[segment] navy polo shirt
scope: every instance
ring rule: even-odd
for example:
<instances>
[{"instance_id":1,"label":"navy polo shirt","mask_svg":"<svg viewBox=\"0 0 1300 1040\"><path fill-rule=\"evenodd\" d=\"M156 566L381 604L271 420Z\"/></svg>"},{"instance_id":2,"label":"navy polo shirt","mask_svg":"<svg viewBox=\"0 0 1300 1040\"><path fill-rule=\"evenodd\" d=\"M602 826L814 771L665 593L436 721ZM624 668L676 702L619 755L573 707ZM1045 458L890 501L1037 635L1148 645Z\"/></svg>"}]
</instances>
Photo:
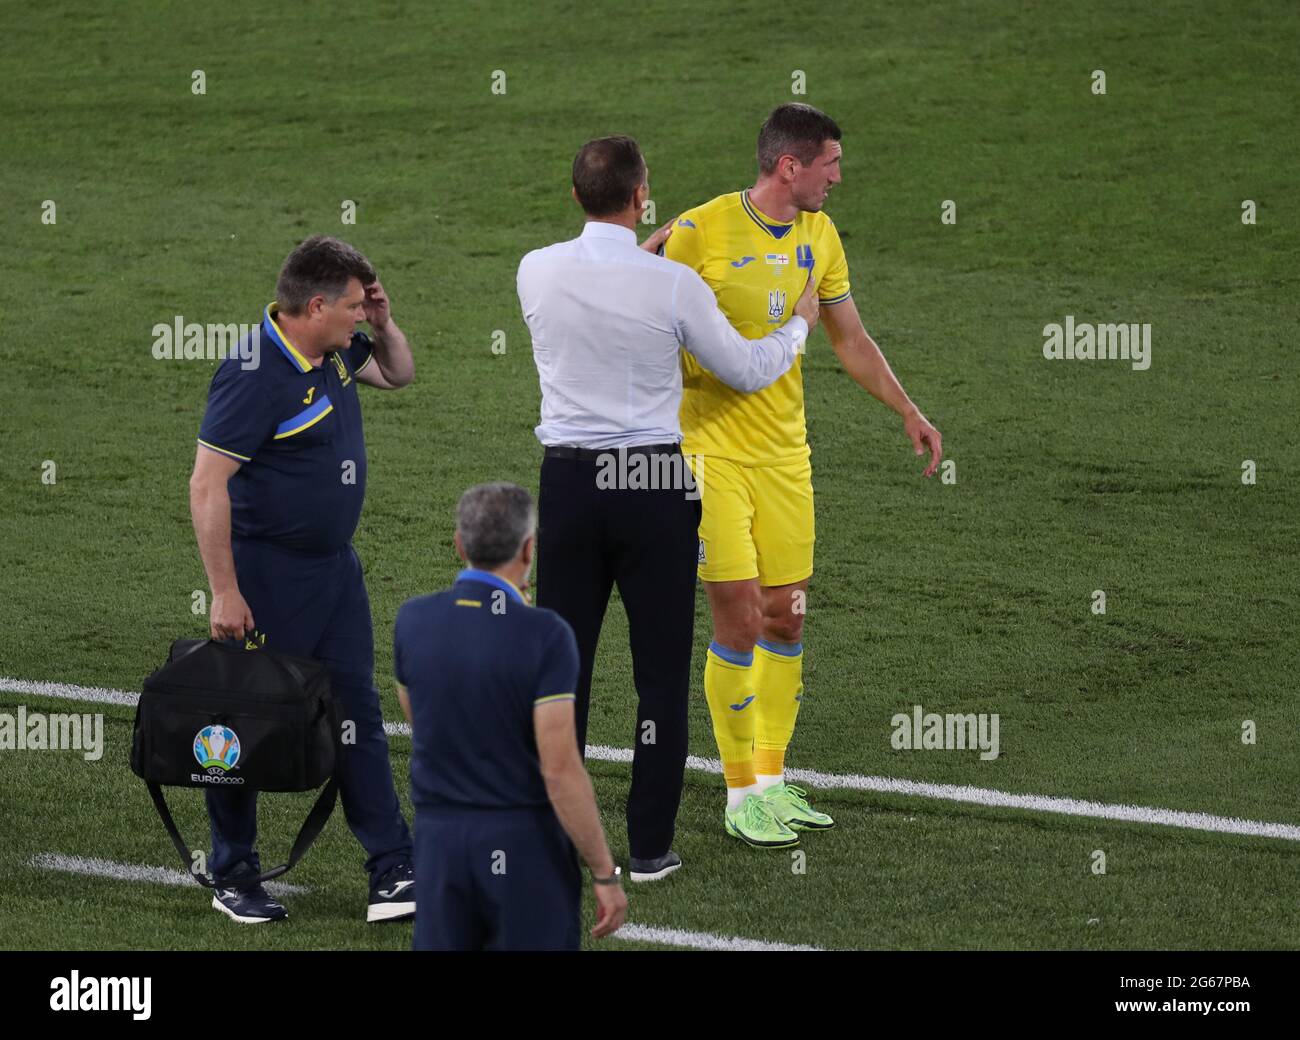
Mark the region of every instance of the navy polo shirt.
<instances>
[{"instance_id":1,"label":"navy polo shirt","mask_svg":"<svg viewBox=\"0 0 1300 1040\"><path fill-rule=\"evenodd\" d=\"M372 342L364 332L354 332L349 347L326 355L319 366L313 366L287 339L275 320L276 304L270 304L253 335L259 337L256 368L245 368L237 356L223 360L213 376L198 444L243 463L229 483L233 537L265 540L302 553L327 554L346 548L356 528L364 500L367 463L356 374L372 360Z\"/></svg>"},{"instance_id":2,"label":"navy polo shirt","mask_svg":"<svg viewBox=\"0 0 1300 1040\"><path fill-rule=\"evenodd\" d=\"M511 583L489 572L466 568L450 590L406 601L397 614L394 641L395 678L408 689L412 715L411 800L417 809L453 805L487 808L536 807L550 804L540 767L533 720L534 707L550 700L573 700L580 668L576 642L570 626L554 611L529 606Z\"/></svg>"}]
</instances>

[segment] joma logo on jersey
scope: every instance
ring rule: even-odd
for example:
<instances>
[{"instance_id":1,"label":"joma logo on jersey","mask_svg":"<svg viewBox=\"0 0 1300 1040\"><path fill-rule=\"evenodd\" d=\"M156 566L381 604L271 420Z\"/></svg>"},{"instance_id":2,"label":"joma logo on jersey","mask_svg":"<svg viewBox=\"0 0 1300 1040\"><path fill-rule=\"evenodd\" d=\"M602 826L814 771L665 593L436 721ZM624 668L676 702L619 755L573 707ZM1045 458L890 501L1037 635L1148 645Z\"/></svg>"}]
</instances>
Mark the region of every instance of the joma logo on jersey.
<instances>
[{"instance_id":1,"label":"joma logo on jersey","mask_svg":"<svg viewBox=\"0 0 1300 1040\"><path fill-rule=\"evenodd\" d=\"M786 292L781 290L769 290L769 307L768 311L769 315L772 319L780 319L784 313L786 302Z\"/></svg>"}]
</instances>

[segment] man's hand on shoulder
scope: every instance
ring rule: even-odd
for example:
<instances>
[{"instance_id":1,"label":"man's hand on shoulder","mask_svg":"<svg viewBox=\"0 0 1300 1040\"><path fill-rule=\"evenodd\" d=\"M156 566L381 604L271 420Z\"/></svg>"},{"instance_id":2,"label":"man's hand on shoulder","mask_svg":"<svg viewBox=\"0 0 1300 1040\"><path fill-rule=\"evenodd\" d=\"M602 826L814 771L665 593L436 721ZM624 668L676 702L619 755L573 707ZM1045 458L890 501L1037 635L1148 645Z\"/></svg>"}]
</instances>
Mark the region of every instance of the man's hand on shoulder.
<instances>
[{"instance_id":1,"label":"man's hand on shoulder","mask_svg":"<svg viewBox=\"0 0 1300 1040\"><path fill-rule=\"evenodd\" d=\"M668 221L654 232L641 244L640 248L651 253L657 253L671 235L677 218Z\"/></svg>"}]
</instances>

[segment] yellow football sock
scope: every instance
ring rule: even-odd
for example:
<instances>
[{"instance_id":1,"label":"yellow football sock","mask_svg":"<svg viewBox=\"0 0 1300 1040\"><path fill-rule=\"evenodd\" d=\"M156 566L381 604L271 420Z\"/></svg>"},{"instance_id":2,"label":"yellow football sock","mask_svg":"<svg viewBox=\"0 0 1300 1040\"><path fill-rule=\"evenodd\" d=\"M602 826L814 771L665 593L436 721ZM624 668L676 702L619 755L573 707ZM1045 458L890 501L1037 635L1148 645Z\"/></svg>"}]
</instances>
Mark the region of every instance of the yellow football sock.
<instances>
[{"instance_id":1,"label":"yellow football sock","mask_svg":"<svg viewBox=\"0 0 1300 1040\"><path fill-rule=\"evenodd\" d=\"M752 786L756 783L753 752L755 727L755 693L752 682L753 653L741 653L715 643L708 648L704 676L704 688L727 786L731 788Z\"/></svg>"},{"instance_id":2,"label":"yellow football sock","mask_svg":"<svg viewBox=\"0 0 1300 1040\"><path fill-rule=\"evenodd\" d=\"M753 669L753 687L757 697L754 705L758 710L755 727L754 763L756 775L776 777L783 774L785 754L791 741L802 697L802 643L779 643L760 639L755 649Z\"/></svg>"}]
</instances>

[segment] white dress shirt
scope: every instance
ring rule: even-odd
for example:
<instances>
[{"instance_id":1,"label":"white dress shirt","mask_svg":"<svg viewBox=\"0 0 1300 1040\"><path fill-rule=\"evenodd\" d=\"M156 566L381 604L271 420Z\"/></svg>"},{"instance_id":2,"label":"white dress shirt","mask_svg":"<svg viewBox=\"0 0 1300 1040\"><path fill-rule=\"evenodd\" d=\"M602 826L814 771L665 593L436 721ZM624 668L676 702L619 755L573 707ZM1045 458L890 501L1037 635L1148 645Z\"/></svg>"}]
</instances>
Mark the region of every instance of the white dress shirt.
<instances>
[{"instance_id":1,"label":"white dress shirt","mask_svg":"<svg viewBox=\"0 0 1300 1040\"><path fill-rule=\"evenodd\" d=\"M707 284L690 268L639 248L634 230L612 223L590 220L579 238L529 252L520 263L516 281L523 314L530 331L542 395L541 420L535 431L542 444L601 449L678 442L682 439L678 415L682 392L679 345L692 353L706 369L737 390L750 393L768 385L788 370L808 333L806 322L796 314L781 328L758 340L748 340L730 325Z\"/></svg>"}]
</instances>

